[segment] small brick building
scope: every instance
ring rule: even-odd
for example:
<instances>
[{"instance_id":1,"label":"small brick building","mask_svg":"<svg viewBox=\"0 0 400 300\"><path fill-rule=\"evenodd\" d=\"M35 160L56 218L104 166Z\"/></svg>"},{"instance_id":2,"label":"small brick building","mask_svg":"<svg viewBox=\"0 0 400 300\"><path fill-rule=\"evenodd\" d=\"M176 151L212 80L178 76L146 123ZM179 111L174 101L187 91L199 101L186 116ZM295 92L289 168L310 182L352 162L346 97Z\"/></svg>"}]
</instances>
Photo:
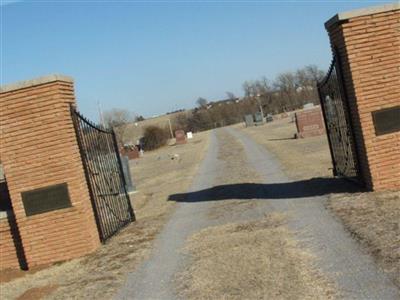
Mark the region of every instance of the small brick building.
<instances>
[{"instance_id":1,"label":"small brick building","mask_svg":"<svg viewBox=\"0 0 400 300\"><path fill-rule=\"evenodd\" d=\"M361 175L365 184L369 189L378 190L392 189L396 190L400 188L400 48L400 3L394 3L385 5L356 10L338 14L326 22L325 26L328 32L332 48L340 58L344 87L349 105ZM386 131L380 130L381 126L390 128ZM378 121L379 115L383 117Z\"/></svg>"},{"instance_id":2,"label":"small brick building","mask_svg":"<svg viewBox=\"0 0 400 300\"><path fill-rule=\"evenodd\" d=\"M94 251L100 244L99 236L94 218L79 149L70 111L70 104L75 104L73 80L67 76L54 75L0 87L0 124L1 136L0 159L4 171L9 197L2 194L2 202L10 200L12 209L0 211L0 269L19 267L23 268L75 258ZM35 214L28 210L28 202L22 201L27 192L37 191L47 187L63 188L69 199L68 205L60 206L56 202L51 210ZM34 205L40 204L40 200Z\"/></svg>"}]
</instances>

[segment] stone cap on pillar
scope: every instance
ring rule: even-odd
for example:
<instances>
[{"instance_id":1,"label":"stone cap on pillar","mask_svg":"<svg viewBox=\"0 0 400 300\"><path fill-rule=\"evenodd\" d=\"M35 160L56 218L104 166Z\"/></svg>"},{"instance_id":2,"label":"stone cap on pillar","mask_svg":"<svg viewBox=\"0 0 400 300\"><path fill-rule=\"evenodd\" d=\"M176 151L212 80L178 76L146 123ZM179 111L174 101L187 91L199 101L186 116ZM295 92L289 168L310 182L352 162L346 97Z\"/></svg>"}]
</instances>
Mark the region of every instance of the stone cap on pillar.
<instances>
[{"instance_id":1,"label":"stone cap on pillar","mask_svg":"<svg viewBox=\"0 0 400 300\"><path fill-rule=\"evenodd\" d=\"M336 14L336 15L331 18L326 22L325 23L325 28L328 29L332 26L336 24L347 20L352 18L370 15L374 14L387 12L391 11L398 10L400 9L400 2L394 2L396 3L391 3L377 6L373 6L354 10L349 11Z\"/></svg>"},{"instance_id":2,"label":"stone cap on pillar","mask_svg":"<svg viewBox=\"0 0 400 300\"><path fill-rule=\"evenodd\" d=\"M30 87L48 83L56 81L61 81L73 83L74 82L72 77L67 76L58 74L51 74L53 75L49 75L36 78L29 80L24 81L20 81L13 83L0 86L0 93L3 93Z\"/></svg>"}]
</instances>

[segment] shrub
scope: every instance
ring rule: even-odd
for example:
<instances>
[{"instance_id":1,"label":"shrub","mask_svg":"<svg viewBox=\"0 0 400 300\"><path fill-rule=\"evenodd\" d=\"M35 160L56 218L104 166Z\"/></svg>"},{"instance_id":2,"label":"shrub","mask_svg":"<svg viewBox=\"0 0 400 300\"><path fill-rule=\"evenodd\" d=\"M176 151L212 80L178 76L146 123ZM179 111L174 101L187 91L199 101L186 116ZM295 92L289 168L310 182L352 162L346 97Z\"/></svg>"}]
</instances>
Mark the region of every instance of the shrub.
<instances>
[{"instance_id":1,"label":"shrub","mask_svg":"<svg viewBox=\"0 0 400 300\"><path fill-rule=\"evenodd\" d=\"M168 131L164 129L157 126L149 126L144 129L144 135L142 140L143 142L143 146L144 150L154 150L167 144L168 138Z\"/></svg>"}]
</instances>

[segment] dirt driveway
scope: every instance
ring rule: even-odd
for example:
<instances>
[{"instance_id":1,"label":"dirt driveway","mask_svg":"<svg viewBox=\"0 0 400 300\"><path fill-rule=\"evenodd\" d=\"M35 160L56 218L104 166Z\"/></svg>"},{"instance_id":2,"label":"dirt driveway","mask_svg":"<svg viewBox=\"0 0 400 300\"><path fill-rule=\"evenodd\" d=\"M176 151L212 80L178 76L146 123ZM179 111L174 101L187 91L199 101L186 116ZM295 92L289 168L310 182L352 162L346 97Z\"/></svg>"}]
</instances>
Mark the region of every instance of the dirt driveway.
<instances>
[{"instance_id":1,"label":"dirt driveway","mask_svg":"<svg viewBox=\"0 0 400 300\"><path fill-rule=\"evenodd\" d=\"M268 126L239 131L237 126L198 134L193 141L185 145L167 147L147 154L140 160L131 163L139 193L134 196L134 205L138 219L94 253L84 258L61 263L0 285L0 298L8 299L206 299L400 299L399 292L383 272L378 269L370 256L349 235L325 207L328 194L342 198L342 191L352 191L340 181L328 178L326 164L306 163L311 159L329 163L325 154L326 143L319 139L296 142L289 137L285 123L274 122ZM319 179L309 179L308 172L316 174ZM264 145L266 131L270 136L267 140L270 144ZM292 153L301 153L301 163ZM396 231L387 231L393 233L384 239L391 240ZM366 227L368 232L378 232L370 227ZM299 172L302 166L307 172Z\"/></svg>"},{"instance_id":2,"label":"dirt driveway","mask_svg":"<svg viewBox=\"0 0 400 300\"><path fill-rule=\"evenodd\" d=\"M201 299L241 299L245 298L312 299L343 298L350 299L396 299L400 297L398 289L375 264L370 256L363 251L325 207L327 194L348 191L351 187L339 180L326 178L292 181L285 175L278 160L247 135L232 128L212 132L209 150L189 191L185 193L170 195L169 200L180 203L157 240L151 257L134 272L130 274L124 286L116 295L116 299L171 299L178 298Z\"/></svg>"}]
</instances>

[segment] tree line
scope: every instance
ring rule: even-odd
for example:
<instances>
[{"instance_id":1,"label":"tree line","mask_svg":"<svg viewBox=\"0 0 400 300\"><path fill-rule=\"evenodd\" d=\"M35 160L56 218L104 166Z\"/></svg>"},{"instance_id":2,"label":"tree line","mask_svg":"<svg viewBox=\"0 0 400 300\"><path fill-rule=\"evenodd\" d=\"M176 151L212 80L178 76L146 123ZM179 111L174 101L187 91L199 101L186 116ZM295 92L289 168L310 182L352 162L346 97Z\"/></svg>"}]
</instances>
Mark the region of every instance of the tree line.
<instances>
[{"instance_id":1,"label":"tree line","mask_svg":"<svg viewBox=\"0 0 400 300\"><path fill-rule=\"evenodd\" d=\"M245 81L242 85L244 93L244 97L240 98L236 96L231 92L226 92L226 99L218 101L209 101L205 98L199 97L196 102L196 107L191 110L177 110L170 120L173 130L179 129L195 132L235 124L243 121L245 115L252 114L261 111L266 115L292 111L301 108L306 103L310 103L319 104L317 86L317 82L321 81L325 72L314 65L309 65L293 71L286 72L278 74L273 80L263 77L257 80L249 81ZM126 124L145 120L142 116L135 115L127 110L113 109L105 112L103 120L106 126L115 130L118 140L123 144L122 137Z\"/></svg>"},{"instance_id":2,"label":"tree line","mask_svg":"<svg viewBox=\"0 0 400 300\"><path fill-rule=\"evenodd\" d=\"M263 77L257 80L251 81L245 81L242 86L244 93L244 97L240 99L230 92L227 92L227 99L221 101L211 102L201 97L196 100L197 107L188 114L178 115L174 121L176 126L187 131L200 131L233 124L243 121L245 115L254 113L261 110L264 114L275 114L292 111L301 108L304 104L309 103L319 104L317 86L317 82L321 81L325 72L314 65L309 65L294 71L281 73L273 80Z\"/></svg>"}]
</instances>

